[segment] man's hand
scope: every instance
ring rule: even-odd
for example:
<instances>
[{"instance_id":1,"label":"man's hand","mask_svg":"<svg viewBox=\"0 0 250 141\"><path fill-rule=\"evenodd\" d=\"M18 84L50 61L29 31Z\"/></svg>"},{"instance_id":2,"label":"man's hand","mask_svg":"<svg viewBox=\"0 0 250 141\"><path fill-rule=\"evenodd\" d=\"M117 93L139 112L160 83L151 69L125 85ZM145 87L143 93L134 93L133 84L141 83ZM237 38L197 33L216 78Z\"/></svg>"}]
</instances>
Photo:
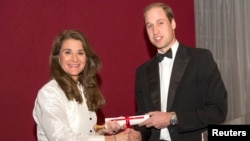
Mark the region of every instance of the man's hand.
<instances>
[{"instance_id":1,"label":"man's hand","mask_svg":"<svg viewBox=\"0 0 250 141\"><path fill-rule=\"evenodd\" d=\"M145 126L149 128L150 127L154 127L158 129L164 128L170 125L170 123L171 113L169 112L165 112L156 111L152 112L146 113L150 115L150 118L149 118L143 122L138 125L139 126Z\"/></svg>"}]
</instances>

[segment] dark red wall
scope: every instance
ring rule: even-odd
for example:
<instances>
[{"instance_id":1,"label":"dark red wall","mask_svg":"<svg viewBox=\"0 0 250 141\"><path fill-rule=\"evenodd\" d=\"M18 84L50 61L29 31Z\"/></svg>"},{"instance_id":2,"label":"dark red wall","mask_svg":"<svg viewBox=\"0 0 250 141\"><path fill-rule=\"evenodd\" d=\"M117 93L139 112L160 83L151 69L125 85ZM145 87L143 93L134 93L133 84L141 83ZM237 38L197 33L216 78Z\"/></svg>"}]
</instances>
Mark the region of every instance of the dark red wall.
<instances>
[{"instance_id":1,"label":"dark red wall","mask_svg":"<svg viewBox=\"0 0 250 141\"><path fill-rule=\"evenodd\" d=\"M85 33L97 54L100 56L103 66L100 72L101 88L102 92L106 99L107 103L100 113L101 113L99 120L102 120L103 116L109 117L125 115L133 115L135 111L134 88L134 76L136 67L150 58L150 56L155 52L155 48L147 47L147 38L144 32L144 25L142 15L144 6L155 0L107 0L103 1L99 0L42 0L38 1L30 0L0 0L0 59L1 63L0 84L0 140L5 141L35 141L35 125L32 116L32 111L36 95L39 88L48 81L49 70L48 63L49 54L52 42L56 35L64 29L77 29ZM177 25L176 33L178 40L188 45L195 46L194 17L194 11L193 0L181 0L177 1L169 0L159 0L169 4L173 9L175 13Z\"/></svg>"}]
</instances>

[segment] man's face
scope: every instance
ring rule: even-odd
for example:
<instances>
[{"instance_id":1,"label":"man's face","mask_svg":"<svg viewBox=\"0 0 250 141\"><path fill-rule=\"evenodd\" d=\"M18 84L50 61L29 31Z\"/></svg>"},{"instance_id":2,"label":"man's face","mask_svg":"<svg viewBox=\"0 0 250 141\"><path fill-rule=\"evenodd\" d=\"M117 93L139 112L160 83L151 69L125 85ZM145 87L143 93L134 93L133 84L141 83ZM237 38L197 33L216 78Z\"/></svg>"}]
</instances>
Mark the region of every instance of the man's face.
<instances>
[{"instance_id":1,"label":"man's face","mask_svg":"<svg viewBox=\"0 0 250 141\"><path fill-rule=\"evenodd\" d=\"M162 8L158 7L154 7L146 12L145 15L145 23L148 36L151 43L163 52L166 52L174 43L176 39L175 40L175 35L174 31L176 26L175 21L173 18L170 24L170 22L166 15L166 14Z\"/></svg>"}]
</instances>

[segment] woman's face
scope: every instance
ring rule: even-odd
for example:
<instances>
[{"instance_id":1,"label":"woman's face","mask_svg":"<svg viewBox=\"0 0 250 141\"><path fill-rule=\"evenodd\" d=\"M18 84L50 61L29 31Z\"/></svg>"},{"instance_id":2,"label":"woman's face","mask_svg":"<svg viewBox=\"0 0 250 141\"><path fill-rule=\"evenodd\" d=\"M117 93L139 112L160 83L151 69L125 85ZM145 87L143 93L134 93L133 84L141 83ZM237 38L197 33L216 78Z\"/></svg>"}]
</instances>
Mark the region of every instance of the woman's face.
<instances>
[{"instance_id":1,"label":"woman's face","mask_svg":"<svg viewBox=\"0 0 250 141\"><path fill-rule=\"evenodd\" d=\"M63 41L59 55L59 62L63 70L70 75L71 75L72 78L77 81L79 75L83 70L85 66L87 59L87 57L84 50L82 42L79 40L72 39L68 39L64 41Z\"/></svg>"}]
</instances>

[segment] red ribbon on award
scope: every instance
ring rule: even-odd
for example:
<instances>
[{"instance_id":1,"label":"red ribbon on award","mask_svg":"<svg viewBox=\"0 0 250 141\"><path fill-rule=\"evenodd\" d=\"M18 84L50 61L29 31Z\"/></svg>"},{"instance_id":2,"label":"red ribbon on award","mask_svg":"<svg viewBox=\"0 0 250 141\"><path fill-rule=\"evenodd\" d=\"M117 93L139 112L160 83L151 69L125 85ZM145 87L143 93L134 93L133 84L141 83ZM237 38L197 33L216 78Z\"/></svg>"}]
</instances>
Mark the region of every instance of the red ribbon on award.
<instances>
[{"instance_id":1,"label":"red ribbon on award","mask_svg":"<svg viewBox=\"0 0 250 141\"><path fill-rule=\"evenodd\" d=\"M127 128L133 126L131 125L136 125L144 121L149 118L149 115L145 114L147 115L130 116L127 116L123 117L125 116L117 117L109 118L105 118L105 122L109 120L114 120L118 122L121 126L125 125L126 127Z\"/></svg>"}]
</instances>

